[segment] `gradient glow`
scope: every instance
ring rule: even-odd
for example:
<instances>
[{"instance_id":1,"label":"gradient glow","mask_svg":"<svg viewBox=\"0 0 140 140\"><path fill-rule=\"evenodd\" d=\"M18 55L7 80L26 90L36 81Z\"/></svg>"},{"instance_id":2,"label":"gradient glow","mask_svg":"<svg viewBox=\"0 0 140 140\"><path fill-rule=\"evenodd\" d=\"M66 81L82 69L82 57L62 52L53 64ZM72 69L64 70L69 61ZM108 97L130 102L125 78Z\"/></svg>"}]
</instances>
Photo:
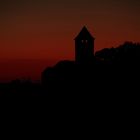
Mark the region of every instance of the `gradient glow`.
<instances>
[{"instance_id":1,"label":"gradient glow","mask_svg":"<svg viewBox=\"0 0 140 140\"><path fill-rule=\"evenodd\" d=\"M84 25L86 25L92 35L96 38L95 43L95 51L99 50L105 47L117 46L125 41L129 41L140 42L140 20L139 16L140 12L140 1L136 0L119 0L115 1L111 0L59 0L0 0L0 57L1 63L8 61L9 68L16 67L13 71L18 73L21 66L18 66L13 62L21 60L27 62L27 60L39 60L42 67L39 67L40 70L36 72L36 74L32 74L34 67L24 67L25 71L30 71L24 74L28 77L36 77L35 75L45 68L44 67L57 62L63 59L67 59L74 60L74 39ZM0 82L6 73L4 72L7 68L6 64L2 66L4 71L0 70ZM16 74L13 76L11 72L11 77L16 79Z\"/></svg>"}]
</instances>

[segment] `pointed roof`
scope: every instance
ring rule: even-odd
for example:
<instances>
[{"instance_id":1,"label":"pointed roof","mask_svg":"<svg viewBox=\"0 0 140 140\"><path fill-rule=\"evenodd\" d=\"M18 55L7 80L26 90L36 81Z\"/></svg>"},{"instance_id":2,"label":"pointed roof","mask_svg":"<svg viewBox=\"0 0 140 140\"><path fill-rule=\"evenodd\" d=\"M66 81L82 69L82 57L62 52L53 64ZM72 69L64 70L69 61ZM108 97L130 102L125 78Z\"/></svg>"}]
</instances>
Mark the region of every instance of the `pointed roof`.
<instances>
[{"instance_id":1,"label":"pointed roof","mask_svg":"<svg viewBox=\"0 0 140 140\"><path fill-rule=\"evenodd\" d=\"M85 25L75 39L90 39L88 38L94 39L94 38L87 29Z\"/></svg>"}]
</instances>

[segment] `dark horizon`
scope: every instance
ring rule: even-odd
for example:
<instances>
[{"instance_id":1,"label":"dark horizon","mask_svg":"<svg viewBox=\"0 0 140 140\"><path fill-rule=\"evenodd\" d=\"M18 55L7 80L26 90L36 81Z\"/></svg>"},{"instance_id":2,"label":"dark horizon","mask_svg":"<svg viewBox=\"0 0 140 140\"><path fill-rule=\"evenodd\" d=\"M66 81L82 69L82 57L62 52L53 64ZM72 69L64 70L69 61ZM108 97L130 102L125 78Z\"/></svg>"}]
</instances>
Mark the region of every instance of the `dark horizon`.
<instances>
[{"instance_id":1,"label":"dark horizon","mask_svg":"<svg viewBox=\"0 0 140 140\"><path fill-rule=\"evenodd\" d=\"M41 75L42 71L46 69L47 68L55 66L58 63L62 61L75 61L74 58L73 59L69 59L55 60L35 59L14 59L4 60L0 60L0 65L2 66L0 70L0 83L8 83L14 80L18 80L16 79L23 81L29 80L34 83L41 83ZM108 47L106 47L100 50L95 52L95 55L97 52L97 54L105 50L106 49L111 49ZM136 44L140 44L139 42L134 42L126 41L124 43L120 44L120 46L124 44L126 42L126 43L128 42ZM112 48L116 49L115 48L119 47L119 45L117 46L112 47Z\"/></svg>"},{"instance_id":2,"label":"dark horizon","mask_svg":"<svg viewBox=\"0 0 140 140\"><path fill-rule=\"evenodd\" d=\"M30 79L33 82L37 82L41 80L41 72L47 67L53 66L54 63L54 66L57 62L57 60L47 60L41 59L43 60L39 59L12 59L14 60L8 59L10 60L0 60L1 69L0 70L0 83L5 83L9 82L13 80L19 79L22 80L26 80Z\"/></svg>"},{"instance_id":3,"label":"dark horizon","mask_svg":"<svg viewBox=\"0 0 140 140\"><path fill-rule=\"evenodd\" d=\"M87 98L88 100L96 98L99 100L104 100L104 98L108 100L112 98L116 100L116 101L122 99L126 98L126 96L131 97L133 92L133 97L138 95L135 91L139 91L139 82L137 82L140 77L140 72L139 74L140 66L139 68L140 60L140 43L126 42L116 48L106 48L93 54L92 50L94 50L94 39L89 35L88 31L84 29L79 35L75 42L75 61L65 60L61 60L55 65L50 67L46 67L41 73L41 82L35 83L32 82L31 79L14 79L7 84L3 83L0 84L0 95L7 96L45 96L56 99L58 102L58 99L69 99L69 100L77 98ZM7 70L12 73L11 69ZM35 71L31 71L32 73Z\"/></svg>"}]
</instances>

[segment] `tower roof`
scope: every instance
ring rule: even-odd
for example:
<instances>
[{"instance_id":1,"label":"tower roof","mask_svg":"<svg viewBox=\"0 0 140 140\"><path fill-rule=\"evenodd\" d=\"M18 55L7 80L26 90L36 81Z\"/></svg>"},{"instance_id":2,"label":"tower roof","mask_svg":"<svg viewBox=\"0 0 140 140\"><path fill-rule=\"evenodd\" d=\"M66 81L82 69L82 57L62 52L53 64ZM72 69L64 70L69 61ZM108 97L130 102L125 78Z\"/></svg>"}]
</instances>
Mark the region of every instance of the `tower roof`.
<instances>
[{"instance_id":1,"label":"tower roof","mask_svg":"<svg viewBox=\"0 0 140 140\"><path fill-rule=\"evenodd\" d=\"M94 39L94 38L90 33L85 26L84 26L80 32L75 39L90 39L88 38Z\"/></svg>"}]
</instances>

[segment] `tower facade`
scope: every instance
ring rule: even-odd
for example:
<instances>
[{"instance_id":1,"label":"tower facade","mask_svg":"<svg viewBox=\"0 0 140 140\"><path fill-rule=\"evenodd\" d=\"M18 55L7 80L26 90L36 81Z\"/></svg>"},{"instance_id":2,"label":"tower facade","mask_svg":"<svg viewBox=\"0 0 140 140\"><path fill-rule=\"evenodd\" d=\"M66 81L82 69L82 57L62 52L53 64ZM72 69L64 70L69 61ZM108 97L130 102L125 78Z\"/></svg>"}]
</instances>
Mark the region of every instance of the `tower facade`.
<instances>
[{"instance_id":1,"label":"tower facade","mask_svg":"<svg viewBox=\"0 0 140 140\"><path fill-rule=\"evenodd\" d=\"M81 64L89 64L93 62L94 58L94 40L95 40L89 32L86 27L83 27L81 31L75 39L75 59L76 63Z\"/></svg>"}]
</instances>

